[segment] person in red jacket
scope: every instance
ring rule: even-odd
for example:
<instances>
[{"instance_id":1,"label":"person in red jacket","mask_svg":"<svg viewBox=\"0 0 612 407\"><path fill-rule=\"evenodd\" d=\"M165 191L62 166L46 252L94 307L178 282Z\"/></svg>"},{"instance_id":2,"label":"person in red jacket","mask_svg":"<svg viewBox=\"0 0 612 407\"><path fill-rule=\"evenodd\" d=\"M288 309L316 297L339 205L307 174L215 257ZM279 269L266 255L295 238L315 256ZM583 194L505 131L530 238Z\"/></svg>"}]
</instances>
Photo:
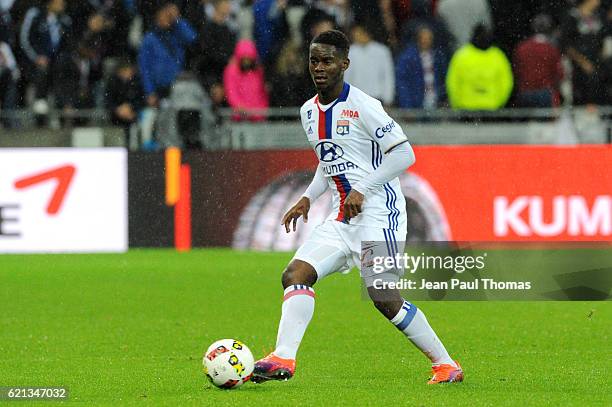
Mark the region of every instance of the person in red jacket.
<instances>
[{"instance_id":1,"label":"person in red jacket","mask_svg":"<svg viewBox=\"0 0 612 407\"><path fill-rule=\"evenodd\" d=\"M259 61L255 43L250 40L242 40L237 43L233 56L224 71L223 80L228 104L237 112L232 118L237 121L244 120L258 121L265 120L265 115L258 113L250 113L249 110L258 109L265 109L269 107L269 96L266 88L263 68Z\"/></svg>"},{"instance_id":2,"label":"person in red jacket","mask_svg":"<svg viewBox=\"0 0 612 407\"><path fill-rule=\"evenodd\" d=\"M560 105L559 85L563 77L563 71L560 50L550 41L550 35L552 28L552 20L548 15L540 14L534 18L532 26L534 35L518 44L514 52L513 61L518 97L518 104L523 107L552 107Z\"/></svg>"}]
</instances>

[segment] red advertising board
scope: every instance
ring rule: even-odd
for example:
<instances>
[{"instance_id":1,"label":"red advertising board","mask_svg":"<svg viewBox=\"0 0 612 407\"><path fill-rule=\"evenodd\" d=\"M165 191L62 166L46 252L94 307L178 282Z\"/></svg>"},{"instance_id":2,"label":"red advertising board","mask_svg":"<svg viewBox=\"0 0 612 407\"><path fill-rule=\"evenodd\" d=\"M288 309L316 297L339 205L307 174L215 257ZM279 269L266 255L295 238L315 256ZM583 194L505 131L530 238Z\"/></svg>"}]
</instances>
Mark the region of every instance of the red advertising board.
<instances>
[{"instance_id":1,"label":"red advertising board","mask_svg":"<svg viewBox=\"0 0 612 407\"><path fill-rule=\"evenodd\" d=\"M464 147L416 147L417 163L410 170L426 179L435 191L445 211L454 240L513 241L587 241L612 240L612 146L553 147L547 146L468 146Z\"/></svg>"},{"instance_id":2,"label":"red advertising board","mask_svg":"<svg viewBox=\"0 0 612 407\"><path fill-rule=\"evenodd\" d=\"M612 146L419 146L415 148L417 162L400 180L406 197L409 222L408 240L501 241L612 241ZM283 213L305 190L317 165L315 154L310 150L277 151L261 151L185 152L182 157L182 163L189 166L191 174L191 240L194 246L228 246L261 250L293 250L306 238L310 230L329 213L330 194L324 195L311 210L308 224L301 227L298 234L285 234L280 222ZM170 211L165 202L163 155L130 155L130 246L171 245L174 226Z\"/></svg>"}]
</instances>

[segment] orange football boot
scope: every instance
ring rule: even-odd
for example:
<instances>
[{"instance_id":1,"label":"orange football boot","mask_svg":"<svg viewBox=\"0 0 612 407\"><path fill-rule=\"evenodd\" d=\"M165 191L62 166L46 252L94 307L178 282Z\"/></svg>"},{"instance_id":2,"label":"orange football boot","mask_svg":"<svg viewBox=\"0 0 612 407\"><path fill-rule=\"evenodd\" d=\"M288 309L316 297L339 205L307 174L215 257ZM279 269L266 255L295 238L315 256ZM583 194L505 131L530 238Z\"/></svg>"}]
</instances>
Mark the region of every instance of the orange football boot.
<instances>
[{"instance_id":1,"label":"orange football boot","mask_svg":"<svg viewBox=\"0 0 612 407\"><path fill-rule=\"evenodd\" d=\"M455 361L456 367L450 364L443 364L432 367L433 372L433 376L428 382L428 384L449 383L458 382L462 382L464 377L463 372L461 367L457 361Z\"/></svg>"},{"instance_id":2,"label":"orange football boot","mask_svg":"<svg viewBox=\"0 0 612 407\"><path fill-rule=\"evenodd\" d=\"M275 380L286 381L293 377L295 371L296 363L294 359L284 359L277 356L272 353L262 359L258 360L255 364L253 374L251 381L255 383L259 383L271 380Z\"/></svg>"}]
</instances>

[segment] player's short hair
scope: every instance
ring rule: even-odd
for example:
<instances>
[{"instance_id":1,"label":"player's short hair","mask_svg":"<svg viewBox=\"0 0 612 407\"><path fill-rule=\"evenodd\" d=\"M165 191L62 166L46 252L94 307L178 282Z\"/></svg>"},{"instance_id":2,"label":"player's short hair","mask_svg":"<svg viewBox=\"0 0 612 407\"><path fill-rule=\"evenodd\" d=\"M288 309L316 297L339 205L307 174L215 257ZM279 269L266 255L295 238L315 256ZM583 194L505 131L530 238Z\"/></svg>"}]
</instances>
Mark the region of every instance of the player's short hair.
<instances>
[{"instance_id":1,"label":"player's short hair","mask_svg":"<svg viewBox=\"0 0 612 407\"><path fill-rule=\"evenodd\" d=\"M341 53L343 57L347 57L349 51L350 43L346 35L342 32L338 30L330 30L322 33L317 36L312 40L311 44L323 44L330 45L335 47L337 51Z\"/></svg>"}]
</instances>

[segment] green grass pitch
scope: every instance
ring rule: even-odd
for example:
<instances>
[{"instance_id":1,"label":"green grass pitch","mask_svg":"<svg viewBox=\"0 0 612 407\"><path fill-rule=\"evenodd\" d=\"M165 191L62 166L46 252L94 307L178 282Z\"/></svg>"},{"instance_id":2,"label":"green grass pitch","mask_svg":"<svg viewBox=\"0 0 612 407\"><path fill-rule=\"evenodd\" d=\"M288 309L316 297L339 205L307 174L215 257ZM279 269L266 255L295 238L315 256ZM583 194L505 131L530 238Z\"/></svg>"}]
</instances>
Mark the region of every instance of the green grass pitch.
<instances>
[{"instance_id":1,"label":"green grass pitch","mask_svg":"<svg viewBox=\"0 0 612 407\"><path fill-rule=\"evenodd\" d=\"M166 250L136 250L122 255L0 255L0 386L68 386L71 402L104 405L132 404L221 406L354 405L384 405L441 406L612 405L610 378L612 308L609 302L418 302L452 354L462 363L467 377L463 384L428 387L429 362L367 302L361 299L358 273L333 276L318 284L315 315L300 350L296 377L285 383L248 384L237 390L226 391L213 388L202 375L201 358L206 346L220 338L236 338L244 341L258 358L273 349L281 302L280 272L292 255L235 252L230 250L195 250L187 254Z\"/></svg>"}]
</instances>

